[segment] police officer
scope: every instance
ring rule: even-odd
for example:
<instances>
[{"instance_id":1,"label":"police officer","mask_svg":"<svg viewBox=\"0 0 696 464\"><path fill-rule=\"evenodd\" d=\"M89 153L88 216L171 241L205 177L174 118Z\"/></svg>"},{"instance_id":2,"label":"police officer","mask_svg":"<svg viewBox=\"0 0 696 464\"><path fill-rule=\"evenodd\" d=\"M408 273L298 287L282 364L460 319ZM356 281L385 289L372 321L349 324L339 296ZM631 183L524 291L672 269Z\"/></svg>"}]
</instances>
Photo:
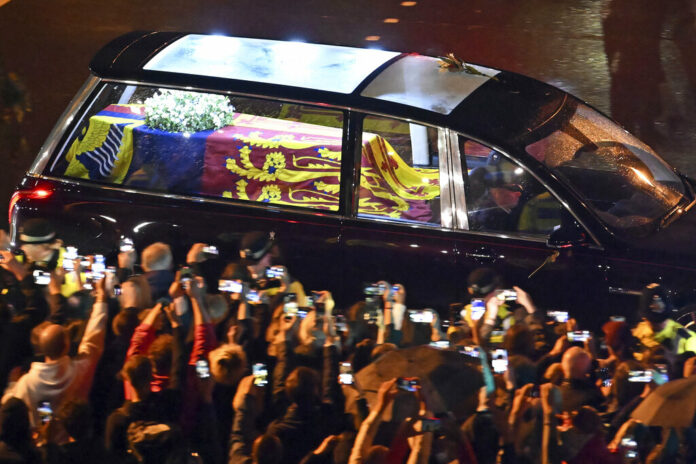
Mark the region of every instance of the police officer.
<instances>
[{"instance_id":1,"label":"police officer","mask_svg":"<svg viewBox=\"0 0 696 464\"><path fill-rule=\"evenodd\" d=\"M648 348L652 348L661 345L672 354L679 355L687 351L696 352L696 334L670 318L672 307L665 289L657 283L651 283L643 289L640 300L639 310L644 319L639 323L633 331L633 335L640 340L642 344Z\"/></svg>"}]
</instances>

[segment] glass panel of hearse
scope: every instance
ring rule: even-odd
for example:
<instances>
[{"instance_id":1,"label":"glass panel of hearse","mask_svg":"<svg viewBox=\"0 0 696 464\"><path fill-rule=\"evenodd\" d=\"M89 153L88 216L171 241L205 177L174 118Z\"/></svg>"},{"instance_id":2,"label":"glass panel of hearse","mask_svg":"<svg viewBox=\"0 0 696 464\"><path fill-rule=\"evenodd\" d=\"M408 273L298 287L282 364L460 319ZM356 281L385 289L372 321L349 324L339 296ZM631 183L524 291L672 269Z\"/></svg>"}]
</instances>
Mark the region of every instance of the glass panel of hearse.
<instances>
[{"instance_id":1,"label":"glass panel of hearse","mask_svg":"<svg viewBox=\"0 0 696 464\"><path fill-rule=\"evenodd\" d=\"M305 43L300 42L199 35L192 34L181 38L165 48L151 59L143 68L147 70L225 78L292 86L349 94L378 67L400 53L387 51Z\"/></svg>"},{"instance_id":2,"label":"glass panel of hearse","mask_svg":"<svg viewBox=\"0 0 696 464\"><path fill-rule=\"evenodd\" d=\"M161 89L155 87L108 84L97 103L84 117L62 158L52 169L55 174L102 183L120 185L143 190L255 202L325 211L337 211L339 204L342 142L343 111L271 100L186 91Z\"/></svg>"}]
</instances>

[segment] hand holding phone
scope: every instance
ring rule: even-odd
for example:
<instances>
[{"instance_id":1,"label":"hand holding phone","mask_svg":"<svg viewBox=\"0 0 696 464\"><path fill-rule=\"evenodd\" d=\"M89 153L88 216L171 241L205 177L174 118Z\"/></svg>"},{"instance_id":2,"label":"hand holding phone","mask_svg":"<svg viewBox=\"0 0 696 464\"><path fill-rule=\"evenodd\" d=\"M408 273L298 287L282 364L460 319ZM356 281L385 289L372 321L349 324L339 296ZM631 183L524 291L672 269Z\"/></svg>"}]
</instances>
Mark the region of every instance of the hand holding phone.
<instances>
[{"instance_id":1,"label":"hand holding phone","mask_svg":"<svg viewBox=\"0 0 696 464\"><path fill-rule=\"evenodd\" d=\"M403 391L412 392L417 391L419 386L419 381L417 378L409 377L401 377L397 379L397 388Z\"/></svg>"}]
</instances>

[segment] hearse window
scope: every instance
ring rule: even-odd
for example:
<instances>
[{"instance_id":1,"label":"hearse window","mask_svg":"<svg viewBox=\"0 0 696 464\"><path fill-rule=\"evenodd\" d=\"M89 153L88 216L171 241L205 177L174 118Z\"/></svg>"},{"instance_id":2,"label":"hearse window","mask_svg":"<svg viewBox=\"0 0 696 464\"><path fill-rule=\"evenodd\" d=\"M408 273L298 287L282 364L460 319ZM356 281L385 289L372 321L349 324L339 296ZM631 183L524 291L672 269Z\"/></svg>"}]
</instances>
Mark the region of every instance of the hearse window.
<instances>
[{"instance_id":1,"label":"hearse window","mask_svg":"<svg viewBox=\"0 0 696 464\"><path fill-rule=\"evenodd\" d=\"M366 116L363 123L361 166L358 217L376 217L400 222L415 223L440 224L440 202L438 136L437 129L390 118L374 116Z\"/></svg>"},{"instance_id":2,"label":"hearse window","mask_svg":"<svg viewBox=\"0 0 696 464\"><path fill-rule=\"evenodd\" d=\"M343 115L341 111L269 100L184 91L121 85L108 85L85 117L52 170L52 174L152 191L238 200L332 211L338 211L341 160Z\"/></svg>"},{"instance_id":3,"label":"hearse window","mask_svg":"<svg viewBox=\"0 0 696 464\"><path fill-rule=\"evenodd\" d=\"M529 173L497 151L478 143L459 136L459 148L466 166L465 183L466 203L470 230L537 235L547 235L561 223L561 205L551 193Z\"/></svg>"}]
</instances>

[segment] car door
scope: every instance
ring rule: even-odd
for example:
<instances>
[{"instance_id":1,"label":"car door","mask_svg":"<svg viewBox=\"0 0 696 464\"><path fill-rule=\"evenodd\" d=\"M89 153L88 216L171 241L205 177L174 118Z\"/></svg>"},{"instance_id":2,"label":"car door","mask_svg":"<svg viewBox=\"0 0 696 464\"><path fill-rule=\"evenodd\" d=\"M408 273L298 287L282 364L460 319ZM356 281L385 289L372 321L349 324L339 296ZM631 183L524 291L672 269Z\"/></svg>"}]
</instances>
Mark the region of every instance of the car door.
<instances>
[{"instance_id":1,"label":"car door","mask_svg":"<svg viewBox=\"0 0 696 464\"><path fill-rule=\"evenodd\" d=\"M456 241L457 268L464 275L478 267L493 267L503 277L506 286L516 285L527 291L540 308L570 311L572 315L587 326L595 326L601 321L596 321L597 309L607 307L606 263L601 248L590 242L565 248L552 248L547 245L547 239L552 231L561 225L563 216L572 217L555 195L525 166L497 150L463 136L451 132L450 139L454 164L461 162L462 172L454 172L455 215L458 231Z\"/></svg>"},{"instance_id":2,"label":"car door","mask_svg":"<svg viewBox=\"0 0 696 464\"><path fill-rule=\"evenodd\" d=\"M344 221L342 229L342 250L343 280L347 298L351 303L363 299L363 284L384 280L404 285L407 294L406 303L409 308L433 307L444 312L448 303L456 300L457 289L461 287L461 276L456 274L454 251L454 238L456 233L452 227L450 178L448 174L445 133L443 129L380 116L357 114L360 142L360 172L356 176L354 211Z\"/></svg>"}]
</instances>

